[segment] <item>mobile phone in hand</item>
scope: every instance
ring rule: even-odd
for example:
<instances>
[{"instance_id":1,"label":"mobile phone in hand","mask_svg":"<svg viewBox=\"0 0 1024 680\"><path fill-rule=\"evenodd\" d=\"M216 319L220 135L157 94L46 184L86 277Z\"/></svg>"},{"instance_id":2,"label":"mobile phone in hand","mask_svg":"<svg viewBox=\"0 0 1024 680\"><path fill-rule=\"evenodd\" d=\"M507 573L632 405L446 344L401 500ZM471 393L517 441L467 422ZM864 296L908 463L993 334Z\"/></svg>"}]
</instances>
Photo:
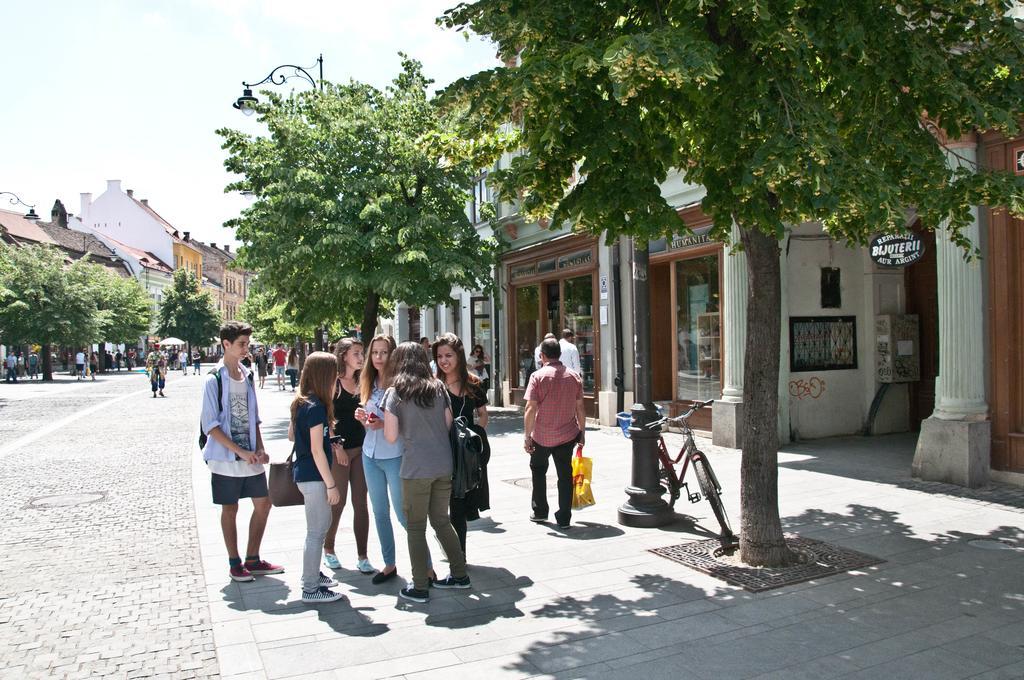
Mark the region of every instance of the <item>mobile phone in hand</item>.
<instances>
[{"instance_id":1,"label":"mobile phone in hand","mask_svg":"<svg viewBox=\"0 0 1024 680\"><path fill-rule=\"evenodd\" d=\"M344 440L342 436L343 435L334 435L329 438L330 443L333 444L342 444Z\"/></svg>"}]
</instances>

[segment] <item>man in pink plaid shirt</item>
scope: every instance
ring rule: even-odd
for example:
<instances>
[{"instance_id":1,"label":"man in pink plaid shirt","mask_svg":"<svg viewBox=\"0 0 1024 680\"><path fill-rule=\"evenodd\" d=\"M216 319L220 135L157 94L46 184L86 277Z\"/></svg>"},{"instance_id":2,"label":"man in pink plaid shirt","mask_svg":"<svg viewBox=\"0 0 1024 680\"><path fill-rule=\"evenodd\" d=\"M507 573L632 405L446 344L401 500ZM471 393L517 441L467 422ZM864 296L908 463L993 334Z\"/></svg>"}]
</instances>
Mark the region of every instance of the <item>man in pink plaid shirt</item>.
<instances>
[{"instance_id":1,"label":"man in pink plaid shirt","mask_svg":"<svg viewBox=\"0 0 1024 680\"><path fill-rule=\"evenodd\" d=\"M574 446L577 442L582 445L585 437L585 416L581 376L566 368L560 361L561 347L557 339L546 339L539 345L545 366L532 374L526 391L525 428L524 450L531 456L530 464L533 485L531 522L547 522L549 509L546 493L546 475L549 457L553 459L557 474L558 502L559 508L555 515L556 524L562 529L568 528L570 524L573 487L571 462Z\"/></svg>"}]
</instances>

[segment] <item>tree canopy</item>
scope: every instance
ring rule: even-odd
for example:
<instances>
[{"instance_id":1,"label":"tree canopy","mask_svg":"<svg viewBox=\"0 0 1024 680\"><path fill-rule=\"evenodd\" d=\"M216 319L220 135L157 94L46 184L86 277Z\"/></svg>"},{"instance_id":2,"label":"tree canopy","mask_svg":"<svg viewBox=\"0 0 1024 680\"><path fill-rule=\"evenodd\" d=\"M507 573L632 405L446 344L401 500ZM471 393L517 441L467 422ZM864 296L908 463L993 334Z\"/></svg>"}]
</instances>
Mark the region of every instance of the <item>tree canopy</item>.
<instances>
[{"instance_id":1,"label":"tree canopy","mask_svg":"<svg viewBox=\"0 0 1024 680\"><path fill-rule=\"evenodd\" d=\"M748 326L744 373L741 559L750 564L783 564L792 559L783 539L777 504L777 397L780 324L779 242L789 225L817 220L834 239L863 244L873 233L903 231L908 209L914 207L925 228L947 227L948 238L972 248L961 231L972 222L971 205L1001 205L1021 213L1024 181L1009 174L980 168L968 158L946 161L959 153L946 143L980 128L1016 134L1024 96L1024 32L1010 14L1011 0L910 0L893 4L861 0L655 0L594 3L588 0L476 0L453 7L438 21L452 28L468 29L494 40L505 65L457 81L444 95L454 110L467 110L463 129L469 134L515 122L522 152L494 180L506 200L521 196L524 213L606 236L633 235L642 251L647 241L684 228L658 187L674 167L707 191L701 207L714 221L713 235L726 242L737 224L749 271Z\"/></svg>"},{"instance_id":2,"label":"tree canopy","mask_svg":"<svg viewBox=\"0 0 1024 680\"><path fill-rule=\"evenodd\" d=\"M253 136L229 129L218 130L228 154L225 167L242 178L226 190L251 192L256 201L237 218L227 222L241 242L240 264L259 272L262 288L285 304L289 316L301 325L317 325L354 318L362 318L364 333L373 333L381 307L400 300L414 305L448 300L453 285L472 289L487 287L497 244L479 237L464 213L474 171L470 163L443 156L443 147L430 141L452 127L427 95L428 81L417 62L403 55L402 72L382 91L363 83L324 84L323 91L310 91L283 97L267 91L268 103L258 107L260 121L268 127L268 136Z\"/></svg>"},{"instance_id":3,"label":"tree canopy","mask_svg":"<svg viewBox=\"0 0 1024 680\"><path fill-rule=\"evenodd\" d=\"M222 318L215 307L211 292L201 290L196 274L184 269L179 269L174 272L172 285L164 290L163 298L159 307L157 332L163 336L175 336L193 345L208 346L218 334Z\"/></svg>"},{"instance_id":4,"label":"tree canopy","mask_svg":"<svg viewBox=\"0 0 1024 680\"><path fill-rule=\"evenodd\" d=\"M100 290L99 306L105 313L100 334L101 339L117 344L133 344L149 333L152 317L151 299L143 287L136 279L107 274Z\"/></svg>"}]
</instances>

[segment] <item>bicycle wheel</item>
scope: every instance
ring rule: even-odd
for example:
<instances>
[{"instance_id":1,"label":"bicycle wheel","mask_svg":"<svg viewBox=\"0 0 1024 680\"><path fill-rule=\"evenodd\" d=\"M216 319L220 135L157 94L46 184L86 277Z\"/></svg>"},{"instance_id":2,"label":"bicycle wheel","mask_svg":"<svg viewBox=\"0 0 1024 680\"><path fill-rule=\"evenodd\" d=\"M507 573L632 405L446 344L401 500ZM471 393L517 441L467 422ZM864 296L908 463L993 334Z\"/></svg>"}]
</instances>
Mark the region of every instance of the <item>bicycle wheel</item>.
<instances>
[{"instance_id":1,"label":"bicycle wheel","mask_svg":"<svg viewBox=\"0 0 1024 680\"><path fill-rule=\"evenodd\" d=\"M675 504L680 495L680 485L677 481L674 472L665 468L663 464L659 468L659 481L666 494L669 496L668 504L670 508L674 509Z\"/></svg>"},{"instance_id":2,"label":"bicycle wheel","mask_svg":"<svg viewBox=\"0 0 1024 680\"><path fill-rule=\"evenodd\" d=\"M691 456L693 466L701 491L711 505L716 518L721 526L723 540L731 539L733 535L724 506L720 497L720 487L708 461L703 453L696 450Z\"/></svg>"}]
</instances>

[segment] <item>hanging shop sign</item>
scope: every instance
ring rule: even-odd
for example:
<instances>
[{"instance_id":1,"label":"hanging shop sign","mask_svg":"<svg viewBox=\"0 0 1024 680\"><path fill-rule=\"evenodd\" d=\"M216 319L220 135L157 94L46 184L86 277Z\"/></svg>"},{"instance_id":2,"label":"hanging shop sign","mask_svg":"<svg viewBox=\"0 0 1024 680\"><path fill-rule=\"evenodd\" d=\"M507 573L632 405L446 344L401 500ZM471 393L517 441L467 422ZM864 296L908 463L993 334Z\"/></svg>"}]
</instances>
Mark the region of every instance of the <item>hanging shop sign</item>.
<instances>
[{"instance_id":1,"label":"hanging shop sign","mask_svg":"<svg viewBox=\"0 0 1024 680\"><path fill-rule=\"evenodd\" d=\"M891 234L879 235L873 238L870 243L870 256L879 266L896 267L906 266L916 262L924 256L924 242L917 234L908 233L906 234Z\"/></svg>"},{"instance_id":2,"label":"hanging shop sign","mask_svg":"<svg viewBox=\"0 0 1024 680\"><path fill-rule=\"evenodd\" d=\"M511 280L515 281L549 273L566 271L590 267L593 262L593 250L589 249L583 250L556 257L551 257L520 265L513 266L510 271Z\"/></svg>"}]
</instances>

